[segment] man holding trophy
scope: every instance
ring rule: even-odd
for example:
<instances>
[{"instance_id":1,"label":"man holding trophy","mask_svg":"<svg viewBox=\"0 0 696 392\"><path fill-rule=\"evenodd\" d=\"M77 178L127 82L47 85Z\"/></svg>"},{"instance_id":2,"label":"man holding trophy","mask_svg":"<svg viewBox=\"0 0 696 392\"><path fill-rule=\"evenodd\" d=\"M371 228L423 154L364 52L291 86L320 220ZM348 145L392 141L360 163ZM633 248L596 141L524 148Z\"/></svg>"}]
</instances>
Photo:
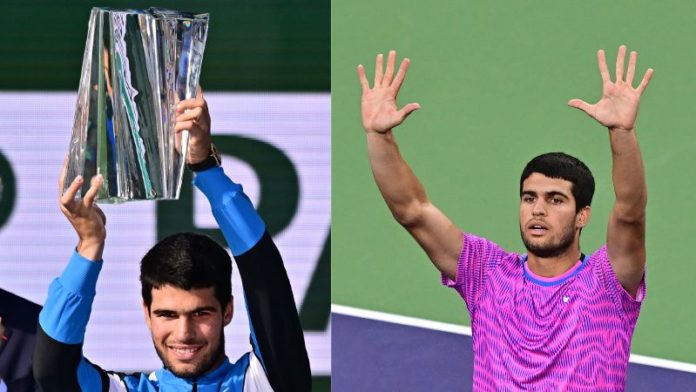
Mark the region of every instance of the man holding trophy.
<instances>
[{"instance_id":1,"label":"man holding trophy","mask_svg":"<svg viewBox=\"0 0 696 392\"><path fill-rule=\"evenodd\" d=\"M78 234L79 242L64 273L51 284L47 301L41 314L34 363L34 375L45 391L147 391L174 388L197 391L219 390L258 391L305 391L311 389L309 363L290 285L280 256L262 221L239 185L230 180L219 165L219 158L210 142L210 119L205 101L201 95L178 104L177 131L190 130L189 167L195 170L194 183L210 201L213 213L234 255L244 286L246 303L250 317L251 340L254 349L232 364L225 355L223 328L232 320L231 262L225 250L208 237L191 233L175 234L156 244L141 261L141 279L143 291L143 310L158 354L165 368L149 374L126 375L106 372L82 356L82 344L95 292L106 236L106 218L94 201L103 179L96 175L82 199L74 199L84 180L77 177L60 197L61 209Z\"/></svg>"},{"instance_id":2,"label":"man holding trophy","mask_svg":"<svg viewBox=\"0 0 696 392\"><path fill-rule=\"evenodd\" d=\"M62 275L53 281L40 317L34 360L34 376L44 391L310 391L311 375L304 339L288 277L279 253L263 222L239 184L230 181L220 166L220 157L211 142L209 110L200 90L195 95L207 26L207 14L193 15L158 9L135 11L93 9L91 17L69 158L60 179L60 207L80 239ZM184 160L195 174L193 183L205 194L239 268L250 325L252 350L232 363L225 355L223 328L232 321L231 260L225 249L208 237L192 233L173 234L153 246L142 259L140 271L144 315L163 368L148 374L138 373L128 375L106 371L84 358L82 349L107 236L105 215L94 201L119 202L137 199L177 198ZM166 57L176 52L176 58Z\"/></svg>"}]
</instances>

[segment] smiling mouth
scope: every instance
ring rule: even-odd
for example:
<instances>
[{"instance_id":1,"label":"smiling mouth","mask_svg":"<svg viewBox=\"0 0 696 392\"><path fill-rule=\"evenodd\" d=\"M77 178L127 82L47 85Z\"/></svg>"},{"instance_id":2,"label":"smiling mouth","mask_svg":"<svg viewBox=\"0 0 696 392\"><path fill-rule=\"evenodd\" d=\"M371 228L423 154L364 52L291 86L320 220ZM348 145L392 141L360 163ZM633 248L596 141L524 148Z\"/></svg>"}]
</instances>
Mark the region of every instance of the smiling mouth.
<instances>
[{"instance_id":1,"label":"smiling mouth","mask_svg":"<svg viewBox=\"0 0 696 392\"><path fill-rule=\"evenodd\" d=\"M202 346L166 346L174 355L176 359L184 361L193 359L196 355L201 350Z\"/></svg>"}]
</instances>

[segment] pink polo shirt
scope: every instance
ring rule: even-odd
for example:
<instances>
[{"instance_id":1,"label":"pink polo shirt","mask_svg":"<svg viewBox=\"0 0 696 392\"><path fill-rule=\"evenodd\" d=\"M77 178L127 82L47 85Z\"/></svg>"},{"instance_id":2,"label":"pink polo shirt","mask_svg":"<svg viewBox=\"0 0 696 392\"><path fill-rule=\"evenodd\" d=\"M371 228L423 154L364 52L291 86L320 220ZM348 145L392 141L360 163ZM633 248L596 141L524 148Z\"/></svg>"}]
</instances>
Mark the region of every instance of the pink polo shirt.
<instances>
[{"instance_id":1,"label":"pink polo shirt","mask_svg":"<svg viewBox=\"0 0 696 392\"><path fill-rule=\"evenodd\" d=\"M612 269L605 245L562 275L554 278L543 278L533 274L526 266L526 256L507 252L495 243L466 233L455 282L443 276L443 284L454 288L466 302L472 321L474 360L474 391L513 391L522 390L545 391L624 391L631 339L646 291L644 281L640 285L635 299L623 289Z\"/></svg>"}]
</instances>

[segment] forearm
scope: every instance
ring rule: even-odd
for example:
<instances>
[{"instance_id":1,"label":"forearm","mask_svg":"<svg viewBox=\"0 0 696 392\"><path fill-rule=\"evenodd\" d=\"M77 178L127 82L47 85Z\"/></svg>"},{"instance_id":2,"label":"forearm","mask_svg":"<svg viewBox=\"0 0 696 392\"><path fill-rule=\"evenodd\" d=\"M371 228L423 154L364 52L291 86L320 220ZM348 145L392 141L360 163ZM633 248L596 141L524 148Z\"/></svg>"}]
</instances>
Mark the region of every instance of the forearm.
<instances>
[{"instance_id":1,"label":"forearm","mask_svg":"<svg viewBox=\"0 0 696 392\"><path fill-rule=\"evenodd\" d=\"M82 354L82 343L76 344L67 344L59 341L47 335L43 328L39 325L33 361L33 374L37 384L41 386L41 390L45 392L92 391L96 392L103 391L113 391L116 389L110 389L107 373L89 362Z\"/></svg>"},{"instance_id":2,"label":"forearm","mask_svg":"<svg viewBox=\"0 0 696 392\"><path fill-rule=\"evenodd\" d=\"M422 207L428 200L424 188L411 169L400 154L393 132L389 131L385 133L368 132L367 136L368 152L374 179L388 207L396 219L404 226L408 226L418 221Z\"/></svg>"},{"instance_id":3,"label":"forearm","mask_svg":"<svg viewBox=\"0 0 696 392\"><path fill-rule=\"evenodd\" d=\"M221 167L216 167L197 173L194 179L194 185L200 189L209 200L213 214L234 256L244 253L254 246L261 238L265 230L265 224L261 219L248 198L244 193L241 185L235 183L228 178Z\"/></svg>"},{"instance_id":4,"label":"forearm","mask_svg":"<svg viewBox=\"0 0 696 392\"><path fill-rule=\"evenodd\" d=\"M274 391L308 391L311 387L311 373L302 330L289 280L280 255L269 234L265 233L261 239L253 248L241 255L235 257L243 285L245 300L250 321L254 351L261 361Z\"/></svg>"},{"instance_id":5,"label":"forearm","mask_svg":"<svg viewBox=\"0 0 696 392\"><path fill-rule=\"evenodd\" d=\"M53 281L49 288L48 298L39 316L39 326L37 334L37 341L34 353L34 375L38 383L47 391L61 391L78 390L85 382L94 378L96 373L92 370L78 375L78 368L82 360L82 345L87 324L90 316L98 275L101 269L102 261L93 261L85 258L75 251L70 262L61 276Z\"/></svg>"},{"instance_id":6,"label":"forearm","mask_svg":"<svg viewBox=\"0 0 696 392\"><path fill-rule=\"evenodd\" d=\"M302 331L290 284L280 255L265 227L263 222L238 184L233 183L220 168L214 168L198 174L194 182L209 199L213 213L232 251L241 276L250 323L255 354L261 360L269 380L275 391L295 391L310 390L311 374Z\"/></svg>"},{"instance_id":7,"label":"forearm","mask_svg":"<svg viewBox=\"0 0 696 392\"><path fill-rule=\"evenodd\" d=\"M37 332L37 339L33 359L33 372L35 380L41 387L43 391L77 391L81 390L78 378L77 370L82 359L82 343L76 344L68 344L59 341L53 338L46 333L40 323Z\"/></svg>"},{"instance_id":8,"label":"forearm","mask_svg":"<svg viewBox=\"0 0 696 392\"><path fill-rule=\"evenodd\" d=\"M90 260L101 260L105 244L105 239L88 239L84 240L80 239L76 247L77 252L83 257Z\"/></svg>"},{"instance_id":9,"label":"forearm","mask_svg":"<svg viewBox=\"0 0 696 392\"><path fill-rule=\"evenodd\" d=\"M636 135L635 129L627 130L614 129L609 131L612 154L612 177L616 199L614 210L617 219L629 223L639 223L644 221L647 201L647 191L643 161Z\"/></svg>"}]
</instances>

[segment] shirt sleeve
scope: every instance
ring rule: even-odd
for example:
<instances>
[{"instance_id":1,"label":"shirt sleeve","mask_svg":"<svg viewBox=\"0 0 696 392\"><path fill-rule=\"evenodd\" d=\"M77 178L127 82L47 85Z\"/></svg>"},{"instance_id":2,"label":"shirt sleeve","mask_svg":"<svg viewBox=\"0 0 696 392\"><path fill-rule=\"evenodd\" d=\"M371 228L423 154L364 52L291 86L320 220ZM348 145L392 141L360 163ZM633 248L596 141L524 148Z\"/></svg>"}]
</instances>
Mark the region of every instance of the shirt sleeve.
<instances>
[{"instance_id":1,"label":"shirt sleeve","mask_svg":"<svg viewBox=\"0 0 696 392\"><path fill-rule=\"evenodd\" d=\"M509 254L505 251L497 244L484 238L466 233L464 237L461 253L459 257L455 281L450 279L443 274L441 278L444 285L455 289L464 300L470 313L473 318L480 293L490 272Z\"/></svg>"},{"instance_id":2,"label":"shirt sleeve","mask_svg":"<svg viewBox=\"0 0 696 392\"><path fill-rule=\"evenodd\" d=\"M222 168L216 167L196 174L194 183L209 199L213 213L231 249L242 280L245 302L249 316L251 335L251 341L255 354L266 373L274 392L311 390L311 373L302 330L289 280L280 254L264 224L240 186L231 181L224 173Z\"/></svg>"},{"instance_id":3,"label":"shirt sleeve","mask_svg":"<svg viewBox=\"0 0 696 392\"><path fill-rule=\"evenodd\" d=\"M0 313L3 317L2 322L4 329L4 339L0 341L0 386L4 381L4 386L8 392L21 391L35 391L35 384L32 369L32 356L36 340L36 332L38 317L41 307L36 304L7 291L0 289ZM0 387L1 392L4 387Z\"/></svg>"},{"instance_id":4,"label":"shirt sleeve","mask_svg":"<svg viewBox=\"0 0 696 392\"><path fill-rule=\"evenodd\" d=\"M629 293L625 289L619 281L612 267L607 250L606 243L590 256L595 264L595 268L605 288L621 314L626 317L631 324L636 324L641 306L647 293L645 281L645 273L644 273L639 286L637 290L635 298Z\"/></svg>"},{"instance_id":5,"label":"shirt sleeve","mask_svg":"<svg viewBox=\"0 0 696 392\"><path fill-rule=\"evenodd\" d=\"M249 354L249 363L246 370L243 392L274 392L268 380L263 367L261 363L253 352Z\"/></svg>"},{"instance_id":6,"label":"shirt sleeve","mask_svg":"<svg viewBox=\"0 0 696 392\"><path fill-rule=\"evenodd\" d=\"M77 391L81 390L98 391L104 390L105 373L82 356L83 340L96 291L96 284L103 262L89 260L74 252L62 275L51 283L46 303L40 313L33 359L33 370L35 379L44 391Z\"/></svg>"}]
</instances>

